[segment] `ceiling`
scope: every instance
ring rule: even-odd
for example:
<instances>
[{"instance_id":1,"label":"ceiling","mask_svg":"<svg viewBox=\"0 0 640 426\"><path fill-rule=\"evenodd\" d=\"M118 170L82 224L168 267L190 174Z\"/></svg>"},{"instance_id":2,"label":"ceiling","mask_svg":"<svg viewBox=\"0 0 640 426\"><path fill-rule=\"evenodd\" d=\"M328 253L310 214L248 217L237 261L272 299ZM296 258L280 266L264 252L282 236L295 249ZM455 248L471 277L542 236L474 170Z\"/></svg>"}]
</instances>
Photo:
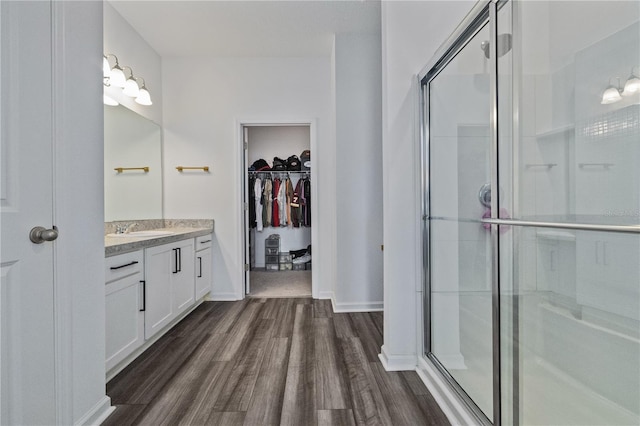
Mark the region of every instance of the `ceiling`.
<instances>
[{"instance_id":1,"label":"ceiling","mask_svg":"<svg viewBox=\"0 0 640 426\"><path fill-rule=\"evenodd\" d=\"M313 1L304 0L290 1L148 1L108 1L161 56L245 56L256 57L279 56L327 56L331 54L333 33L380 33L380 2L373 0Z\"/></svg>"}]
</instances>

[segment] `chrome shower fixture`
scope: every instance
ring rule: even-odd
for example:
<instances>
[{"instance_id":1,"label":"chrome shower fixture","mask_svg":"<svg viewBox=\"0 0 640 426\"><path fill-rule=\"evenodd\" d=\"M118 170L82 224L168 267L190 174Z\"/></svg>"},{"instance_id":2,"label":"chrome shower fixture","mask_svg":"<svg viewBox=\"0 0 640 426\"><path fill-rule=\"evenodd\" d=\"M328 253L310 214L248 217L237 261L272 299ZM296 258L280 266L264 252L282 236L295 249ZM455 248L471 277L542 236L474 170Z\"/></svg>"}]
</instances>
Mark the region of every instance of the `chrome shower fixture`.
<instances>
[{"instance_id":1,"label":"chrome shower fixture","mask_svg":"<svg viewBox=\"0 0 640 426\"><path fill-rule=\"evenodd\" d=\"M497 35L498 51L498 57L502 57L511 50L512 46L512 34L508 33ZM483 51L486 58L489 59L490 57L490 41L486 40L482 42L480 47Z\"/></svg>"}]
</instances>

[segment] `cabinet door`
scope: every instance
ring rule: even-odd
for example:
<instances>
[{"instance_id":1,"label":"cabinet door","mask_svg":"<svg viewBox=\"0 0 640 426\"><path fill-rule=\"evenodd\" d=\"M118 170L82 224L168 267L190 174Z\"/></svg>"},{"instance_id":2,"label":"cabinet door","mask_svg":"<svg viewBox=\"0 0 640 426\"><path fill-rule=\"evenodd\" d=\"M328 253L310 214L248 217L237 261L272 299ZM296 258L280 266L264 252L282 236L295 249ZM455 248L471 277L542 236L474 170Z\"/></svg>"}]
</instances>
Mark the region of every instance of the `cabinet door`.
<instances>
[{"instance_id":1,"label":"cabinet door","mask_svg":"<svg viewBox=\"0 0 640 426\"><path fill-rule=\"evenodd\" d=\"M108 371L128 356L144 343L144 316L142 298L143 285L142 274L139 272L106 285L106 370Z\"/></svg>"},{"instance_id":2,"label":"cabinet door","mask_svg":"<svg viewBox=\"0 0 640 426\"><path fill-rule=\"evenodd\" d=\"M640 319L640 287L638 278L640 274L640 267L637 259L640 258L640 244L637 236L632 235L585 231L580 234L581 238L577 240L577 264L581 267L577 268L577 303L634 320Z\"/></svg>"},{"instance_id":3,"label":"cabinet door","mask_svg":"<svg viewBox=\"0 0 640 426\"><path fill-rule=\"evenodd\" d=\"M173 312L177 315L185 310L195 302L195 279L194 240L190 239L175 244L173 248L178 250L173 255L174 268L172 272L172 304Z\"/></svg>"},{"instance_id":4,"label":"cabinet door","mask_svg":"<svg viewBox=\"0 0 640 426\"><path fill-rule=\"evenodd\" d=\"M174 262L174 253L173 249L176 245L165 245L156 247L145 249L146 304L145 317L145 339L149 338L172 320L174 316L174 311L172 305L172 281Z\"/></svg>"},{"instance_id":5,"label":"cabinet door","mask_svg":"<svg viewBox=\"0 0 640 426\"><path fill-rule=\"evenodd\" d=\"M196 274L195 289L196 294L195 297L197 301L211 291L211 286L212 260L211 247L197 252L196 253L196 257L195 272Z\"/></svg>"}]
</instances>

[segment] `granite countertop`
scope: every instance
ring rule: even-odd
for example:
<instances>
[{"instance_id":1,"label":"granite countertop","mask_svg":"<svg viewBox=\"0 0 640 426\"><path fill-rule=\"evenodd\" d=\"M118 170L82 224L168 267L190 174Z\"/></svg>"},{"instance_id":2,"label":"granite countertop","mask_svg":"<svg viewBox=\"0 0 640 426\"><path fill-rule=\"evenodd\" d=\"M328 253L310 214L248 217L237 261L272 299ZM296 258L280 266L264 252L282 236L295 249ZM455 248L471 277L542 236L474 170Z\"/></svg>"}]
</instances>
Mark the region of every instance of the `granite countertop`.
<instances>
[{"instance_id":1,"label":"granite countertop","mask_svg":"<svg viewBox=\"0 0 640 426\"><path fill-rule=\"evenodd\" d=\"M213 227L195 228L197 227L166 227L157 230L173 232L169 235L146 237L121 237L105 236L105 257L109 257L139 250L196 237L208 235L213 232Z\"/></svg>"}]
</instances>

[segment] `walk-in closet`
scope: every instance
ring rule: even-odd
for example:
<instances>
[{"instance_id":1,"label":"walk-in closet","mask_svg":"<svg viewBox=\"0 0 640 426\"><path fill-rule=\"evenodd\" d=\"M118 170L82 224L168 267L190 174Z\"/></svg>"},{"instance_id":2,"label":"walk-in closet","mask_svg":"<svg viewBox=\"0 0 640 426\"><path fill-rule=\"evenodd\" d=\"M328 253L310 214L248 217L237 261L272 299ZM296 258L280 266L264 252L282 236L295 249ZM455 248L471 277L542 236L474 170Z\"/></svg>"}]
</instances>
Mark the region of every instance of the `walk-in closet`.
<instances>
[{"instance_id":1,"label":"walk-in closet","mask_svg":"<svg viewBox=\"0 0 640 426\"><path fill-rule=\"evenodd\" d=\"M312 224L311 205L311 193L312 189L310 151L310 125L269 125L265 126L247 126L243 127L245 147L245 198L246 202L245 227L245 248L247 269L245 286L246 294L253 297L310 297L312 293L311 279L312 257L311 228Z\"/></svg>"}]
</instances>

